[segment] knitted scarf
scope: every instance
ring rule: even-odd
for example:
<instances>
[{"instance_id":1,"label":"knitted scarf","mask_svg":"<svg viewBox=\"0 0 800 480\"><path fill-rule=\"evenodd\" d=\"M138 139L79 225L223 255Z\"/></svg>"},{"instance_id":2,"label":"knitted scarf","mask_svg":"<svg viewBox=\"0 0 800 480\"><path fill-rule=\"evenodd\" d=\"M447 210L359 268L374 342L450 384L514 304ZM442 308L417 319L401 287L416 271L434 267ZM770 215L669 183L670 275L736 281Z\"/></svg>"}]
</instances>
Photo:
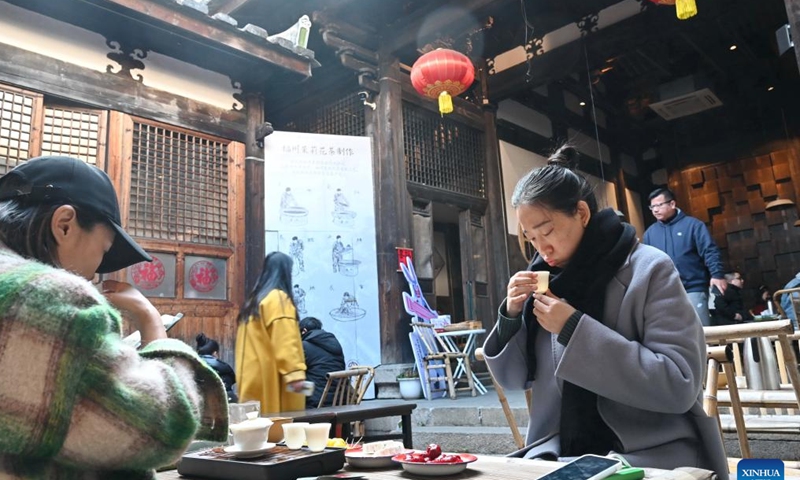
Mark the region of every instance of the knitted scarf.
<instances>
[{"instance_id":1,"label":"knitted scarf","mask_svg":"<svg viewBox=\"0 0 800 480\"><path fill-rule=\"evenodd\" d=\"M636 241L636 233L631 225L622 223L612 209L605 209L592 216L576 251L565 268L550 267L537 253L527 269L531 271L547 270L551 272L549 287L554 294L593 319L602 323L607 285L626 259ZM618 446L618 439L601 418L597 409L597 394L564 380L562 390L560 430L561 456L576 456L590 453L604 454ZM535 340L538 332L541 328L533 312L533 299L529 297L524 306L523 317L527 326L527 354L528 380L534 380L536 369Z\"/></svg>"}]
</instances>

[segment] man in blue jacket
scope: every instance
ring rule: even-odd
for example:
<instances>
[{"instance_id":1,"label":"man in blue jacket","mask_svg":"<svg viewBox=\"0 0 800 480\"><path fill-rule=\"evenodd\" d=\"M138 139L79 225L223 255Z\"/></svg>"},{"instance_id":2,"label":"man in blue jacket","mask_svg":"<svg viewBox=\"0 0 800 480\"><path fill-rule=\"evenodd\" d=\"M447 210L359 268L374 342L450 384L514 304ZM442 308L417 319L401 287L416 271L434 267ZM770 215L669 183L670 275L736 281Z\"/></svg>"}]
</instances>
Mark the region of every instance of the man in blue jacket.
<instances>
[{"instance_id":1,"label":"man in blue jacket","mask_svg":"<svg viewBox=\"0 0 800 480\"><path fill-rule=\"evenodd\" d=\"M793 304L789 294L782 294L780 300L781 307L792 322L796 331L798 331L798 315L800 312L795 312ZM800 271L796 276L785 285L782 289L790 289L800 287ZM796 297L800 294L796 293L791 293L792 296Z\"/></svg>"},{"instance_id":2,"label":"man in blue jacket","mask_svg":"<svg viewBox=\"0 0 800 480\"><path fill-rule=\"evenodd\" d=\"M657 248L665 252L672 260L679 274L683 285L703 325L711 325L708 304L709 280L723 295L727 287L727 283L724 277L724 270L719 251L704 223L697 219L687 215L676 206L675 195L668 188L658 188L649 195L650 203L649 207L657 221L646 230L643 243Z\"/></svg>"}]
</instances>

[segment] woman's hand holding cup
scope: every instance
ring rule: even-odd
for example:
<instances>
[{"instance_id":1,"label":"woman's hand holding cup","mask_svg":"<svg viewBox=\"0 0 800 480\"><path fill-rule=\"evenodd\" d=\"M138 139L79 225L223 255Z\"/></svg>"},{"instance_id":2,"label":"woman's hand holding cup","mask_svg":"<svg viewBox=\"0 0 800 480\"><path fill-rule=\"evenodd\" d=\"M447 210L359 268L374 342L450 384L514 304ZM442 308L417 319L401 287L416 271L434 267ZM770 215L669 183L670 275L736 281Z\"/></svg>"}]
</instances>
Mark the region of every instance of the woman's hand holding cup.
<instances>
[{"instance_id":1,"label":"woman's hand holding cup","mask_svg":"<svg viewBox=\"0 0 800 480\"><path fill-rule=\"evenodd\" d=\"M521 314L525 302L529 296L538 291L546 292L548 288L549 278L549 272L545 271L539 271L535 272L529 271L519 271L512 276L508 284L507 290L506 313L508 317L513 318L517 317Z\"/></svg>"}]
</instances>

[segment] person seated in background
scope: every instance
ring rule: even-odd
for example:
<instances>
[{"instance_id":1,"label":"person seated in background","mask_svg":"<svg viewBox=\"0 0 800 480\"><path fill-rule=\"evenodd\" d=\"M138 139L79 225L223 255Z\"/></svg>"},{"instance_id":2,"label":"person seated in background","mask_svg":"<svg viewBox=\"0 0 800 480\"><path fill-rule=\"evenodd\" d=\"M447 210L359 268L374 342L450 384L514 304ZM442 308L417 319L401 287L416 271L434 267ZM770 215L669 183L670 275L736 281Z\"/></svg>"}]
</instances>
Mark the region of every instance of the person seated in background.
<instances>
[{"instance_id":1,"label":"person seated in background","mask_svg":"<svg viewBox=\"0 0 800 480\"><path fill-rule=\"evenodd\" d=\"M798 312L795 312L792 301L789 294L782 294L780 300L781 308L783 309L787 316L792 322L796 332L798 329ZM785 289L791 289L800 287L800 271L799 273L782 288ZM796 298L800 295L800 293L793 293L792 296Z\"/></svg>"},{"instance_id":2,"label":"person seated in background","mask_svg":"<svg viewBox=\"0 0 800 480\"><path fill-rule=\"evenodd\" d=\"M751 310L752 315L761 315L765 311L769 311L769 304L772 299L772 292L770 288L766 285L762 285L758 287L759 296L756 303Z\"/></svg>"},{"instance_id":3,"label":"person seated in background","mask_svg":"<svg viewBox=\"0 0 800 480\"><path fill-rule=\"evenodd\" d=\"M299 325L307 369L306 374L307 379L314 382L314 393L306 398L306 408L317 408L327 381L326 374L330 372L344 370L345 366L343 350L339 342L333 334L322 329L322 322L314 317L306 317L300 321ZM334 391L330 391L323 405L328 406L332 404Z\"/></svg>"},{"instance_id":4,"label":"person seated in background","mask_svg":"<svg viewBox=\"0 0 800 480\"><path fill-rule=\"evenodd\" d=\"M48 156L26 160L0 179L0 300L3 306L0 318L0 432L0 479L154 479L154 469L177 461L194 438L225 442L228 434L227 402L222 382L188 345L168 337L159 312L145 296L128 283L105 279L97 288L90 282L98 274L111 273L152 258L122 229L117 195L108 176L101 170L76 158ZM122 311L134 330L140 330L142 347L137 350L121 341Z\"/></svg>"},{"instance_id":5,"label":"person seated in background","mask_svg":"<svg viewBox=\"0 0 800 480\"><path fill-rule=\"evenodd\" d=\"M219 359L219 343L215 340L209 338L202 332L196 336L197 352L202 360L212 368L220 377L224 384L229 403L234 403L238 402L238 398L233 390L233 386L236 382L235 372L229 364Z\"/></svg>"},{"instance_id":6,"label":"person seated in background","mask_svg":"<svg viewBox=\"0 0 800 480\"><path fill-rule=\"evenodd\" d=\"M740 272L736 271L725 274L725 278L728 283L728 287L722 295L718 290L714 292L715 296L715 305L716 323L720 325L739 324L737 323L749 322L753 320L753 316L744 306L742 294L742 288L744 284L744 280Z\"/></svg>"}]
</instances>

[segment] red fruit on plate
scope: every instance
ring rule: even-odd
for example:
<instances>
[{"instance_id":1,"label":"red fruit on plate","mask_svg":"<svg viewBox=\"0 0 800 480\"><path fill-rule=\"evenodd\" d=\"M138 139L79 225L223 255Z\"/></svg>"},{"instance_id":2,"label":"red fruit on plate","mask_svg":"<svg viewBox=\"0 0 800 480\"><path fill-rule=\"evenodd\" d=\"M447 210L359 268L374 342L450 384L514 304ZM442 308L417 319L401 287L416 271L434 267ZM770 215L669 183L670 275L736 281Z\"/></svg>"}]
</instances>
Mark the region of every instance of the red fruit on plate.
<instances>
[{"instance_id":1,"label":"red fruit on plate","mask_svg":"<svg viewBox=\"0 0 800 480\"><path fill-rule=\"evenodd\" d=\"M450 464L459 463L463 462L462 458L458 455L452 454L445 454L434 460L434 463Z\"/></svg>"},{"instance_id":2,"label":"red fruit on plate","mask_svg":"<svg viewBox=\"0 0 800 480\"><path fill-rule=\"evenodd\" d=\"M426 452L430 460L434 460L442 454L442 451L440 446L436 444L429 444L426 449Z\"/></svg>"},{"instance_id":3,"label":"red fruit on plate","mask_svg":"<svg viewBox=\"0 0 800 480\"><path fill-rule=\"evenodd\" d=\"M428 462L429 458L426 453L418 453L417 452L407 455L409 456L408 461L416 463L423 463Z\"/></svg>"}]
</instances>

